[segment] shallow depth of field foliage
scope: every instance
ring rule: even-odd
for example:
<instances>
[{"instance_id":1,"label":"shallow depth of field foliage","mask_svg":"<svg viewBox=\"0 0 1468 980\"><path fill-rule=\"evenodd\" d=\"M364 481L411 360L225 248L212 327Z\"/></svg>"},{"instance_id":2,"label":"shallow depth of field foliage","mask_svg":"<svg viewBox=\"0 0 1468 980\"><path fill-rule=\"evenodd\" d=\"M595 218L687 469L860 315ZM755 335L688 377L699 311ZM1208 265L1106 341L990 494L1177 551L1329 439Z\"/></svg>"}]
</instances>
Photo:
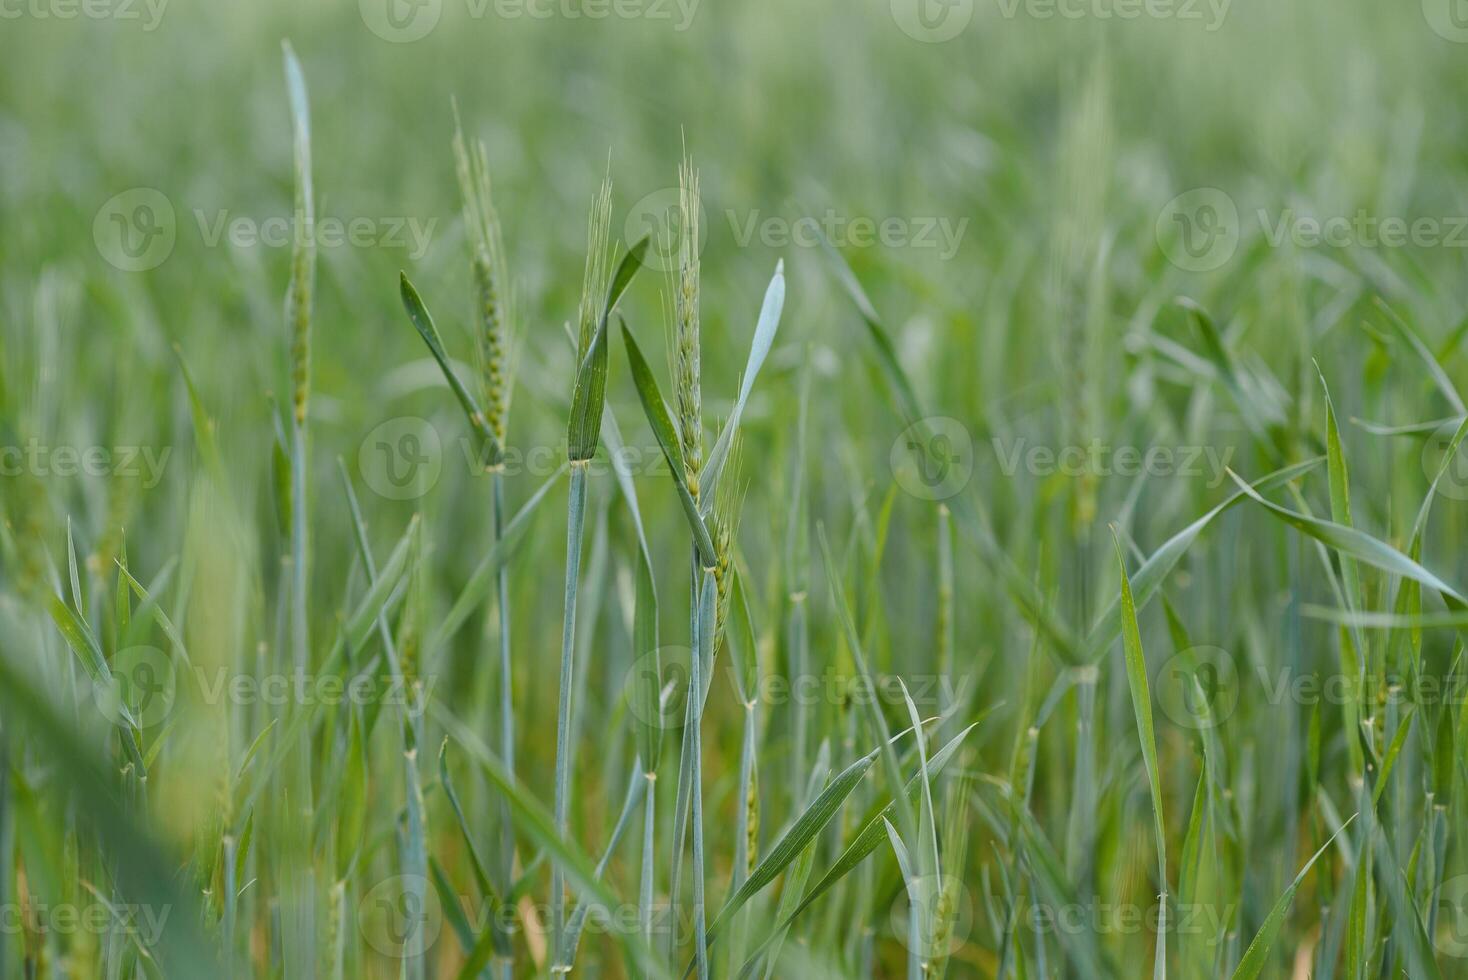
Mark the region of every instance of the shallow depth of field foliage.
<instances>
[{"instance_id":1,"label":"shallow depth of field foliage","mask_svg":"<svg viewBox=\"0 0 1468 980\"><path fill-rule=\"evenodd\" d=\"M184 2L0 0L0 977L1142 977L1468 977L1468 450L1458 453L1468 414L1468 24L1461 2L930 0Z\"/></svg>"}]
</instances>

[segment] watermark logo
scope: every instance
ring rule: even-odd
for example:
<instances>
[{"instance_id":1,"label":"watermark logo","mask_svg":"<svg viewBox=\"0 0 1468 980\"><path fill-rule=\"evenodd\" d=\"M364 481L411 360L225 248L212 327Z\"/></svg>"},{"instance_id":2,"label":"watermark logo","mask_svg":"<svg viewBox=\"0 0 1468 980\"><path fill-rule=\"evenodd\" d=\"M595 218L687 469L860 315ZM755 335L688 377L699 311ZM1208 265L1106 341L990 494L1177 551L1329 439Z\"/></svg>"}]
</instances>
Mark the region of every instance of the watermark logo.
<instances>
[{"instance_id":1,"label":"watermark logo","mask_svg":"<svg viewBox=\"0 0 1468 980\"><path fill-rule=\"evenodd\" d=\"M118 269L128 272L141 272L156 268L168 258L175 245L177 230L174 208L168 198L158 190L146 187L137 187L119 193L103 204L96 213L93 224L94 243L103 259Z\"/></svg>"},{"instance_id":2,"label":"watermark logo","mask_svg":"<svg viewBox=\"0 0 1468 980\"><path fill-rule=\"evenodd\" d=\"M701 196L690 189L688 193L697 212L696 221L697 241L689 243L684 241L687 230L682 219L683 191L676 187L668 187L653 191L639 199L629 211L624 221L623 240L632 243L647 235L650 240L642 264L667 273L679 269L686 250L696 257L702 254L708 242L707 213Z\"/></svg>"},{"instance_id":3,"label":"watermark logo","mask_svg":"<svg viewBox=\"0 0 1468 980\"><path fill-rule=\"evenodd\" d=\"M1174 265L1186 271L1206 272L1218 269L1229 261L1236 252L1241 236L1241 228L1237 206L1228 194L1216 188L1204 187L1187 191L1172 199L1161 211L1155 225L1156 239L1164 254Z\"/></svg>"},{"instance_id":4,"label":"watermark logo","mask_svg":"<svg viewBox=\"0 0 1468 980\"><path fill-rule=\"evenodd\" d=\"M417 499L430 491L438 482L443 466L443 454L441 440L435 427L422 418L408 416L390 419L378 425L363 440L359 447L358 458L359 471L370 489L386 499L395 500Z\"/></svg>"},{"instance_id":5,"label":"watermark logo","mask_svg":"<svg viewBox=\"0 0 1468 980\"><path fill-rule=\"evenodd\" d=\"M93 686L94 700L101 714L116 725L127 727L134 723L141 729L151 728L166 719L173 709L177 693L176 675L172 661L163 651L149 646L136 646L119 651L112 660L109 678L97 678Z\"/></svg>"},{"instance_id":6,"label":"watermark logo","mask_svg":"<svg viewBox=\"0 0 1468 980\"><path fill-rule=\"evenodd\" d=\"M965 30L973 19L975 8L975 0L890 0L891 15L901 31L912 39L924 43L940 43L954 39Z\"/></svg>"},{"instance_id":7,"label":"watermark logo","mask_svg":"<svg viewBox=\"0 0 1468 980\"><path fill-rule=\"evenodd\" d=\"M971 893L957 876L941 874L919 876L905 883L905 888L900 890L890 909L889 924L898 941L908 949L916 942L916 951L924 963L938 963L952 956L964 946L972 934L975 922L975 907ZM913 935L914 919L917 926L918 936Z\"/></svg>"},{"instance_id":8,"label":"watermark logo","mask_svg":"<svg viewBox=\"0 0 1468 980\"><path fill-rule=\"evenodd\" d=\"M1455 958L1468 957L1468 874L1462 874L1444 880L1438 890L1435 898L1437 914L1436 930L1433 937L1434 945L1444 955Z\"/></svg>"},{"instance_id":9,"label":"watermark logo","mask_svg":"<svg viewBox=\"0 0 1468 980\"><path fill-rule=\"evenodd\" d=\"M1176 654L1161 665L1154 680L1156 696L1163 714L1180 727L1195 730L1214 728L1224 724L1234 713L1240 697L1239 675L1232 656L1221 648L1210 646L1195 646Z\"/></svg>"},{"instance_id":10,"label":"watermark logo","mask_svg":"<svg viewBox=\"0 0 1468 980\"><path fill-rule=\"evenodd\" d=\"M1437 479L1437 492L1454 500L1468 500L1468 447L1460 445L1450 460L1446 455L1461 424L1461 420L1449 420L1441 425L1426 441L1422 450L1421 461L1423 470L1429 480Z\"/></svg>"},{"instance_id":11,"label":"watermark logo","mask_svg":"<svg viewBox=\"0 0 1468 980\"><path fill-rule=\"evenodd\" d=\"M660 731L677 731L682 729L686 716L691 676L691 649L685 646L667 645L638 657L624 675L623 690L630 713L637 722ZM657 691L652 700L646 694L650 691Z\"/></svg>"},{"instance_id":12,"label":"watermark logo","mask_svg":"<svg viewBox=\"0 0 1468 980\"><path fill-rule=\"evenodd\" d=\"M1457 43L1468 43L1468 0L1422 0L1422 10L1427 23L1433 32L1443 39Z\"/></svg>"},{"instance_id":13,"label":"watermark logo","mask_svg":"<svg viewBox=\"0 0 1468 980\"><path fill-rule=\"evenodd\" d=\"M442 908L436 892L425 877L414 875L400 875L381 881L365 893L357 907L358 929L368 946L383 956L398 959L416 956L433 946L442 928Z\"/></svg>"},{"instance_id":14,"label":"watermark logo","mask_svg":"<svg viewBox=\"0 0 1468 980\"><path fill-rule=\"evenodd\" d=\"M359 11L364 23L372 33L384 40L395 43L407 43L422 39L436 27L442 14L442 0L359 0Z\"/></svg>"},{"instance_id":15,"label":"watermark logo","mask_svg":"<svg viewBox=\"0 0 1468 980\"><path fill-rule=\"evenodd\" d=\"M972 437L967 427L957 419L940 415L919 420L908 427L893 443L889 456L889 462L895 478L901 488L916 498L935 501L950 499L964 490L972 478L975 454Z\"/></svg>"}]
</instances>

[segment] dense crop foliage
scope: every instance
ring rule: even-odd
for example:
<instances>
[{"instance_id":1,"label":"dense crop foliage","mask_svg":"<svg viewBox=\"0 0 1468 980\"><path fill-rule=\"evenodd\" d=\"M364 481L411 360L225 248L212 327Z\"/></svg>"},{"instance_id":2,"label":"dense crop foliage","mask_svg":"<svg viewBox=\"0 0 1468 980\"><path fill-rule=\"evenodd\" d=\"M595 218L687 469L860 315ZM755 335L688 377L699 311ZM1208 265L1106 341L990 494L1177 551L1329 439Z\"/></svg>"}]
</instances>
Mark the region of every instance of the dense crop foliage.
<instances>
[{"instance_id":1,"label":"dense crop foliage","mask_svg":"<svg viewBox=\"0 0 1468 980\"><path fill-rule=\"evenodd\" d=\"M1378 5L1009 0L613 0L373 0L332 4L0 1L0 977L1142 977L1468 977L1468 449L1467 180L1461 112L1468 34L1455 0Z\"/></svg>"}]
</instances>

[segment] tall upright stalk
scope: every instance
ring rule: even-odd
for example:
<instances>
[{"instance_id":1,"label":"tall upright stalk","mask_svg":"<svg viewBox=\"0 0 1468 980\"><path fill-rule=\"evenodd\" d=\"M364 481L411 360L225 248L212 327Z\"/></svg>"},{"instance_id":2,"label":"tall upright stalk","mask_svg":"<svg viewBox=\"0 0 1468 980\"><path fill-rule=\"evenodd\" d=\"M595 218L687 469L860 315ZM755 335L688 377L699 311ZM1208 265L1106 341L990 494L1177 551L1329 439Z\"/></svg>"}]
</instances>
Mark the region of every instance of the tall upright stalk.
<instances>
[{"instance_id":1,"label":"tall upright stalk","mask_svg":"<svg viewBox=\"0 0 1468 980\"><path fill-rule=\"evenodd\" d=\"M646 238L631 246L610 278L608 272L611 183L607 178L594 200L589 227L586 267L580 309L580 329L577 347L577 369L567 433L570 486L568 504L566 577L558 706L554 809L555 830L564 838L568 831L572 717L574 685L575 623L585 512L587 472L600 440L604 414L607 373L607 327L612 311L638 269L647 246ZM553 973L569 972L568 949L565 942L565 870L559 859L553 863L551 904Z\"/></svg>"},{"instance_id":2,"label":"tall upright stalk","mask_svg":"<svg viewBox=\"0 0 1468 980\"><path fill-rule=\"evenodd\" d=\"M289 466L290 504L290 625L291 659L296 676L303 677L309 668L307 516L308 406L310 387L310 341L314 279L314 199L312 190L309 107L303 71L288 41L283 46L287 86L293 123L294 207L295 232L290 281L285 302L285 317L290 336L290 361L292 396ZM314 878L310 859L303 853L291 866L289 921L284 925L287 940L286 977L308 977L315 968L314 910L315 900ZM302 819L302 827L311 824L310 737L303 733L296 748L295 765L287 795L291 820ZM310 846L303 838L302 849Z\"/></svg>"},{"instance_id":3,"label":"tall upright stalk","mask_svg":"<svg viewBox=\"0 0 1468 980\"><path fill-rule=\"evenodd\" d=\"M475 349L483 398L483 426L490 434L486 464L491 476L493 534L496 544L503 538L505 517L503 452L506 445L512 374L507 262L498 215L493 202L487 150L481 141L467 142L455 104L456 129L453 142L457 179L460 187L472 274ZM500 758L511 777L515 772L515 746L508 572L503 563L494 577L498 617ZM515 835L509 800L500 799L500 846L495 869L501 894L508 894L514 874ZM500 932L497 949L510 948L501 917L496 917L495 926ZM501 974L507 980L513 976L513 963L501 962Z\"/></svg>"},{"instance_id":4,"label":"tall upright stalk","mask_svg":"<svg viewBox=\"0 0 1468 980\"><path fill-rule=\"evenodd\" d=\"M554 798L554 816L557 832L564 836L568 833L570 728L574 672L574 644L577 595L586 498L587 462L573 460L571 465L567 525L567 550L557 723L557 743ZM559 861L552 865L551 900L553 972L564 972L565 890L564 871Z\"/></svg>"}]
</instances>

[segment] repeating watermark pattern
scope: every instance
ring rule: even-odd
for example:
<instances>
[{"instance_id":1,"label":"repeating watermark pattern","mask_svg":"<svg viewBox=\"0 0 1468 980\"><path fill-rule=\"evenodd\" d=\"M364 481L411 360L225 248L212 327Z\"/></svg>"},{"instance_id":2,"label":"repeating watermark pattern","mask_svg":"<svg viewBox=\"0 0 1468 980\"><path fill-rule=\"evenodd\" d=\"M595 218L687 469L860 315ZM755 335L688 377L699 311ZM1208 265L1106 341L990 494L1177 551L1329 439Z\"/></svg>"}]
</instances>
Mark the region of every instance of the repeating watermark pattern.
<instances>
[{"instance_id":1,"label":"repeating watermark pattern","mask_svg":"<svg viewBox=\"0 0 1468 980\"><path fill-rule=\"evenodd\" d=\"M161 650L150 646L136 646L119 651L113 659L108 677L99 677L93 684L93 698L102 715L120 727L134 724L146 730L161 723L172 713L177 697L177 678L172 659Z\"/></svg>"},{"instance_id":2,"label":"repeating watermark pattern","mask_svg":"<svg viewBox=\"0 0 1468 980\"><path fill-rule=\"evenodd\" d=\"M898 485L909 494L919 499L937 501L950 499L963 491L971 480L975 461L975 451L972 436L967 426L958 419L944 416L935 416L918 420L904 430L893 443L889 455L889 463Z\"/></svg>"},{"instance_id":3,"label":"repeating watermark pattern","mask_svg":"<svg viewBox=\"0 0 1468 980\"><path fill-rule=\"evenodd\" d=\"M1237 206L1230 196L1218 188L1204 187L1187 191L1172 199L1161 211L1155 225L1156 239L1169 261L1185 271L1206 272L1220 268L1232 258L1238 247L1241 232Z\"/></svg>"},{"instance_id":4,"label":"repeating watermark pattern","mask_svg":"<svg viewBox=\"0 0 1468 980\"><path fill-rule=\"evenodd\" d=\"M1468 43L1468 0L1421 0L1423 14L1429 27L1441 38L1456 43Z\"/></svg>"},{"instance_id":5,"label":"repeating watermark pattern","mask_svg":"<svg viewBox=\"0 0 1468 980\"><path fill-rule=\"evenodd\" d=\"M720 214L736 247L742 249L757 245L771 249L817 249L828 243L840 249L864 249L879 246L890 249L909 249L936 252L941 261L954 260L970 226L970 218L929 215L848 215L830 207L824 213L794 217L769 214L760 209L726 209ZM676 269L684 250L679 188L661 188L641 197L628 212L623 225L624 241L635 241L647 234L652 241L644 263L664 272ZM696 202L699 213L697 242L693 246L695 254L702 254L709 239L708 211L701 197Z\"/></svg>"},{"instance_id":6,"label":"repeating watermark pattern","mask_svg":"<svg viewBox=\"0 0 1468 980\"><path fill-rule=\"evenodd\" d=\"M1098 898L1090 902L1078 902L1055 905L1044 901L1034 902L1021 910L1019 928L1044 935L1130 935L1167 933L1172 935L1201 937L1199 942L1211 946L1223 942L1237 913L1236 904L1217 905L1212 903L1154 902L1147 904L1108 901Z\"/></svg>"},{"instance_id":7,"label":"repeating watermark pattern","mask_svg":"<svg viewBox=\"0 0 1468 980\"><path fill-rule=\"evenodd\" d=\"M1232 655L1222 648L1211 646L1195 646L1179 652L1161 665L1153 681L1153 687L1161 712L1175 724L1193 731L1221 726L1233 715L1240 697L1239 674Z\"/></svg>"},{"instance_id":8,"label":"repeating watermark pattern","mask_svg":"<svg viewBox=\"0 0 1468 980\"><path fill-rule=\"evenodd\" d=\"M369 488L382 497L393 500L417 499L432 490L437 483L443 468L442 444L437 429L425 420L417 417L399 417L384 421L370 432L360 445L358 455L359 470Z\"/></svg>"},{"instance_id":9,"label":"repeating watermark pattern","mask_svg":"<svg viewBox=\"0 0 1468 980\"><path fill-rule=\"evenodd\" d=\"M476 935L483 935L490 929L511 937L521 932L525 921L549 922L551 910L548 902L533 901L527 896L516 902L496 902L472 895L441 896L426 878L414 875L400 875L381 880L365 892L356 909L357 928L368 946L383 957L401 959L430 952L441 938L446 900L455 903L454 913ZM603 903L589 896L580 896L587 903L582 935L640 935L645 927L655 936L691 936L695 926L695 910L691 903L679 903L676 908L664 902L655 902L646 908L635 902Z\"/></svg>"},{"instance_id":10,"label":"repeating watermark pattern","mask_svg":"<svg viewBox=\"0 0 1468 980\"><path fill-rule=\"evenodd\" d=\"M143 489L153 489L161 482L173 447L124 445L114 446L88 445L51 445L32 438L19 445L0 445L0 477L30 476L39 478L114 477L139 480Z\"/></svg>"},{"instance_id":11,"label":"repeating watermark pattern","mask_svg":"<svg viewBox=\"0 0 1468 980\"><path fill-rule=\"evenodd\" d=\"M1421 456L1422 468L1429 481L1437 479L1437 493L1458 501L1468 500L1468 450L1460 447L1444 468L1445 457L1462 420L1450 420L1443 423L1425 442Z\"/></svg>"},{"instance_id":12,"label":"repeating watermark pattern","mask_svg":"<svg viewBox=\"0 0 1468 980\"><path fill-rule=\"evenodd\" d=\"M1032 475L1043 478L1058 474L1066 477L1095 476L1134 477L1138 476L1199 478L1207 480L1206 486L1212 490L1227 480L1227 470L1235 452L1234 447L1218 447L1197 445L1159 446L1112 445L1096 438L1085 444L1073 444L1057 447L1030 443L1023 437L1008 441L995 436L992 443L1002 474L1012 478L1022 470Z\"/></svg>"},{"instance_id":13,"label":"repeating watermark pattern","mask_svg":"<svg viewBox=\"0 0 1468 980\"><path fill-rule=\"evenodd\" d=\"M1418 216L1378 215L1361 208L1350 214L1319 215L1288 207L1273 211L1267 208L1255 209L1252 217L1269 248L1332 249L1468 248L1468 215ZM1220 268L1235 256L1245 228L1235 201L1224 191L1210 187L1189 190L1170 201L1159 214L1155 230L1159 245L1170 262L1186 271L1205 272Z\"/></svg>"},{"instance_id":14,"label":"repeating watermark pattern","mask_svg":"<svg viewBox=\"0 0 1468 980\"><path fill-rule=\"evenodd\" d=\"M936 251L941 261L955 259L970 223L969 217L952 218L944 216L850 216L829 208L820 215L810 215L792 219L776 215L767 215L758 208L744 213L731 209L724 212L736 245L745 248L756 242L767 248L780 249L791 247L815 249L828 242L838 249L864 249L880 245L886 248Z\"/></svg>"},{"instance_id":15,"label":"repeating watermark pattern","mask_svg":"<svg viewBox=\"0 0 1468 980\"><path fill-rule=\"evenodd\" d=\"M1400 707L1436 705L1458 707L1468 705L1468 679L1459 674L1443 677L1424 672L1409 676L1392 672L1381 674L1302 671L1286 666L1270 669L1257 665L1251 672L1249 684L1259 703L1275 709L1289 704L1298 707L1364 705L1373 711L1393 704ZM1222 648L1201 645L1181 652L1160 665L1153 684L1162 713L1179 726L1196 730L1223 726L1233 716L1241 700L1243 678L1234 656Z\"/></svg>"},{"instance_id":16,"label":"repeating watermark pattern","mask_svg":"<svg viewBox=\"0 0 1468 980\"><path fill-rule=\"evenodd\" d=\"M414 415L389 418L372 429L358 446L358 469L370 490L389 500L408 500L421 498L436 487L447 465L460 466L472 477L482 477L492 470L489 448L468 434L447 441L432 423ZM550 478L564 465L568 451L565 443L524 445L507 445L493 468L508 477ZM602 451L586 464L591 475L609 475L619 468L635 476L660 477L668 475L666 458L659 447L624 444L614 452Z\"/></svg>"},{"instance_id":17,"label":"repeating watermark pattern","mask_svg":"<svg viewBox=\"0 0 1468 980\"><path fill-rule=\"evenodd\" d=\"M406 250L407 258L416 261L426 254L439 221L437 217L422 219L413 216L351 217L323 216L310 223L279 215L261 219L244 215L233 215L226 209L205 210L195 207L193 214L201 241L205 247L216 248L222 243L242 249L261 247L280 249L291 248L298 244L313 244L320 249L353 248L385 248Z\"/></svg>"},{"instance_id":18,"label":"repeating watermark pattern","mask_svg":"<svg viewBox=\"0 0 1468 980\"><path fill-rule=\"evenodd\" d=\"M576 21L634 20L667 23L675 32L682 33L691 28L702 0L451 0L463 4L465 14L472 20L535 21L561 20ZM359 12L366 27L381 39L395 43L409 43L423 39L438 26L445 11L445 0L359 0Z\"/></svg>"},{"instance_id":19,"label":"repeating watermark pattern","mask_svg":"<svg viewBox=\"0 0 1468 980\"><path fill-rule=\"evenodd\" d=\"M973 895L960 878L952 875L941 874L920 876L903 884L889 910L889 927L900 944L911 949L915 941L918 954L925 963L941 962L959 952L973 934L976 919ZM920 933L914 937L912 925L916 921Z\"/></svg>"},{"instance_id":20,"label":"repeating watermark pattern","mask_svg":"<svg viewBox=\"0 0 1468 980\"><path fill-rule=\"evenodd\" d=\"M1143 19L1173 21L1200 26L1207 33L1217 32L1223 25L1234 0L996 0L1001 16L1009 21L1021 16L1040 21L1060 20L1133 21Z\"/></svg>"},{"instance_id":21,"label":"repeating watermark pattern","mask_svg":"<svg viewBox=\"0 0 1468 980\"><path fill-rule=\"evenodd\" d=\"M890 0L891 14L899 29L915 40L926 43L941 43L958 37L971 23L975 10L975 0Z\"/></svg>"},{"instance_id":22,"label":"repeating watermark pattern","mask_svg":"<svg viewBox=\"0 0 1468 980\"><path fill-rule=\"evenodd\" d=\"M125 272L142 272L158 267L169 257L174 247L177 232L174 208L170 200L158 190L146 187L136 187L124 191L109 199L98 209L93 222L94 242L102 258L115 267Z\"/></svg>"},{"instance_id":23,"label":"repeating watermark pattern","mask_svg":"<svg viewBox=\"0 0 1468 980\"><path fill-rule=\"evenodd\" d=\"M74 20L113 21L138 24L143 32L150 33L158 29L170 0L0 0L0 20L18 20L25 19L70 21Z\"/></svg>"},{"instance_id":24,"label":"repeating watermark pattern","mask_svg":"<svg viewBox=\"0 0 1468 980\"><path fill-rule=\"evenodd\" d=\"M210 249L222 247L288 249L300 244L311 244L320 249L354 248L359 249L385 248L404 251L410 260L420 260L428 250L440 219L436 217L396 216L320 216L310 223L298 215L275 215L262 218L234 213L227 209L195 208L190 211L199 244ZM155 188L137 187L116 194L99 208L93 220L93 240L104 261L125 272L144 272L159 267L170 257L179 239L179 222L173 201Z\"/></svg>"},{"instance_id":25,"label":"repeating watermark pattern","mask_svg":"<svg viewBox=\"0 0 1468 980\"><path fill-rule=\"evenodd\" d=\"M1443 881L1435 896L1437 926L1433 939L1436 948L1445 955L1455 958L1468 958L1468 874L1454 876Z\"/></svg>"},{"instance_id":26,"label":"repeating watermark pattern","mask_svg":"<svg viewBox=\"0 0 1468 980\"><path fill-rule=\"evenodd\" d=\"M158 905L94 901L82 904L70 903L23 903L7 902L0 905L0 935L20 935L28 932L42 934L103 936L111 934L121 934L135 938L145 949L156 946L174 909L170 904Z\"/></svg>"},{"instance_id":27,"label":"repeating watermark pattern","mask_svg":"<svg viewBox=\"0 0 1468 980\"><path fill-rule=\"evenodd\" d=\"M1012 21L1022 18L1040 22L1063 21L1122 21L1153 20L1170 21L1199 26L1204 32L1213 33L1223 27L1234 0L994 0L997 11L1002 20ZM900 30L915 40L927 43L939 43L957 38L972 22L976 8L975 0L890 0L891 13Z\"/></svg>"},{"instance_id":28,"label":"repeating watermark pattern","mask_svg":"<svg viewBox=\"0 0 1468 980\"><path fill-rule=\"evenodd\" d=\"M357 906L357 920L358 930L369 947L385 957L400 959L419 955L431 948L438 938L443 924L443 910L436 891L425 877L414 875L399 875L380 881L364 894Z\"/></svg>"},{"instance_id":29,"label":"repeating watermark pattern","mask_svg":"<svg viewBox=\"0 0 1468 980\"><path fill-rule=\"evenodd\" d=\"M120 651L114 659L108 677L100 677L93 683L93 698L101 715L119 726L147 729L161 724L171 716L187 690L189 703L202 706L230 705L281 708L289 706L366 706L401 707L412 717L420 714L438 681L435 675L413 680L369 673L346 676L330 672L318 674L301 671L274 672L261 675L236 672L221 666L210 669L200 664L183 665L156 647L140 646Z\"/></svg>"},{"instance_id":30,"label":"repeating watermark pattern","mask_svg":"<svg viewBox=\"0 0 1468 980\"><path fill-rule=\"evenodd\" d=\"M880 704L900 710L907 704L903 689L920 711L934 713L954 704L965 703L976 680L972 676L943 674L879 674L870 678L838 672L827 666L822 672L789 675L774 673L761 675L749 695L758 706L777 708L791 705L830 706ZM691 653L687 646L668 645L639 657L625 673L622 686L630 712L638 722L666 731L680 730L685 720L690 679ZM660 694L657 705L650 705L638 695L639 689L655 688Z\"/></svg>"},{"instance_id":31,"label":"repeating watermark pattern","mask_svg":"<svg viewBox=\"0 0 1468 980\"><path fill-rule=\"evenodd\" d=\"M644 255L643 264L662 272L670 272L678 269L686 249L683 237L682 204L686 193L677 187L665 187L644 195L629 210L623 224L623 241L636 242L645 236L649 238L649 247ZM686 194L697 212L695 226L698 240L691 246L692 255L701 255L707 245L709 228L707 212L701 196L690 188Z\"/></svg>"}]
</instances>

